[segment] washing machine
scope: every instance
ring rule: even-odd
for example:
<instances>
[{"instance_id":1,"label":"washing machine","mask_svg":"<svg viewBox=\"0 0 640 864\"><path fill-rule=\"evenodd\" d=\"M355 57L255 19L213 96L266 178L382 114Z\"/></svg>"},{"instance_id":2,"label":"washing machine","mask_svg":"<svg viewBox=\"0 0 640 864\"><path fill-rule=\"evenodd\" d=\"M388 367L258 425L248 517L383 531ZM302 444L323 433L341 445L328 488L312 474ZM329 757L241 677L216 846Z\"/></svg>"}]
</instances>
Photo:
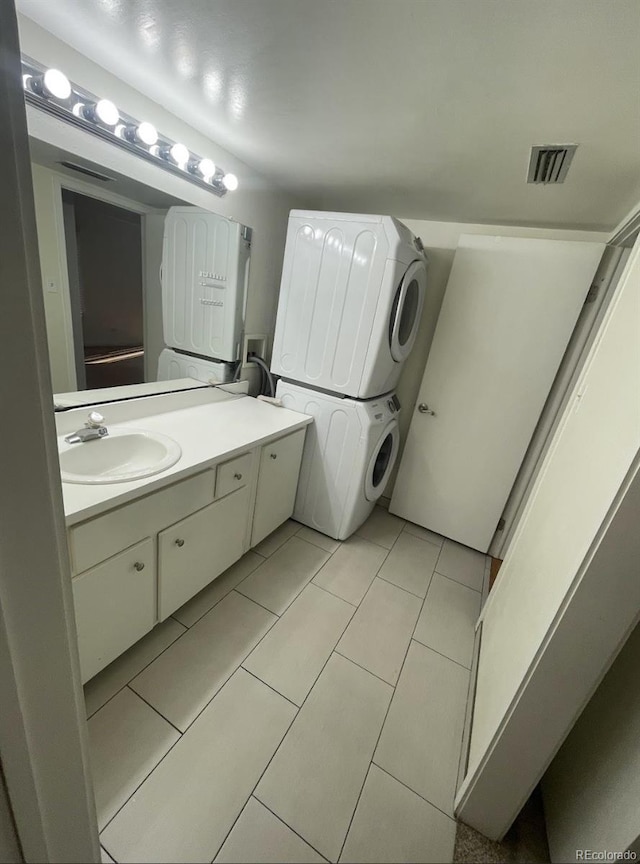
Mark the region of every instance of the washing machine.
<instances>
[{"instance_id":1,"label":"washing machine","mask_svg":"<svg viewBox=\"0 0 640 864\"><path fill-rule=\"evenodd\" d=\"M402 367L414 344L423 306L427 282L427 261L421 241L403 224L394 217L294 210L289 218L271 366L273 372L289 381L358 399L368 399L393 390L398 380Z\"/></svg>"},{"instance_id":2,"label":"washing machine","mask_svg":"<svg viewBox=\"0 0 640 864\"><path fill-rule=\"evenodd\" d=\"M393 392L371 400L359 401L311 390L280 380L277 386L277 396L285 407L313 416L314 422L307 430L293 519L338 540L346 539L360 527L370 514L378 498L382 495L397 457L399 442L398 420L399 402Z\"/></svg>"}]
</instances>

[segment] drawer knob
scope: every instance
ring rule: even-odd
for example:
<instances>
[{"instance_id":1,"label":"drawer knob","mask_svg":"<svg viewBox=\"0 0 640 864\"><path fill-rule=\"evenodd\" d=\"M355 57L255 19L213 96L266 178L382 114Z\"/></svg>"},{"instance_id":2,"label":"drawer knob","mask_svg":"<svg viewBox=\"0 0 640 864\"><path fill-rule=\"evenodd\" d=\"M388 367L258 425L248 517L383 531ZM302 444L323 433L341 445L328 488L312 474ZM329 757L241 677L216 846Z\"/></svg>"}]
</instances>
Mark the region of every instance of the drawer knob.
<instances>
[{"instance_id":1,"label":"drawer knob","mask_svg":"<svg viewBox=\"0 0 640 864\"><path fill-rule=\"evenodd\" d=\"M241 480L243 475L240 473L236 472L233 477L237 480Z\"/></svg>"},{"instance_id":2,"label":"drawer knob","mask_svg":"<svg viewBox=\"0 0 640 864\"><path fill-rule=\"evenodd\" d=\"M138 561L134 563L134 567L136 571L140 572L141 571L145 568L145 564L142 562Z\"/></svg>"},{"instance_id":3,"label":"drawer knob","mask_svg":"<svg viewBox=\"0 0 640 864\"><path fill-rule=\"evenodd\" d=\"M175 540L175 545L179 547L183 547L185 543L184 539L183 539L180 538Z\"/></svg>"},{"instance_id":4,"label":"drawer knob","mask_svg":"<svg viewBox=\"0 0 640 864\"><path fill-rule=\"evenodd\" d=\"M270 456L270 458L274 460L277 459L277 454L273 453L271 453Z\"/></svg>"}]
</instances>

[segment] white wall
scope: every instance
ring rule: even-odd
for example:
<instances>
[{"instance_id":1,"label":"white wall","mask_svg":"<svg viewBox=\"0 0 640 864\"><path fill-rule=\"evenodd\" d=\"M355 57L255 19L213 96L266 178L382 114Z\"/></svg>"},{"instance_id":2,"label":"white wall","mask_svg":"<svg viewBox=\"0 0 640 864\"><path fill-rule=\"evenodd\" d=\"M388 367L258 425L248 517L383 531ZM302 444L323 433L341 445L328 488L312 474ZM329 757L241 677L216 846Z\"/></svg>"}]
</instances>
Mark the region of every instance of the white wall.
<instances>
[{"instance_id":1,"label":"white wall","mask_svg":"<svg viewBox=\"0 0 640 864\"><path fill-rule=\"evenodd\" d=\"M548 839L552 862L574 862L576 849L610 850L622 852L633 845L640 836L640 688L638 678L640 663L640 626L637 626L567 738L545 775L542 786ZM640 523L640 512L635 512L636 524Z\"/></svg>"},{"instance_id":2,"label":"white wall","mask_svg":"<svg viewBox=\"0 0 640 864\"><path fill-rule=\"evenodd\" d=\"M212 193L85 132L31 107L27 111L30 137L53 145L65 151L150 186L189 204L208 209L252 227L254 231L246 325L247 332L273 334L288 213L294 207L304 206L306 202L294 199L248 166L163 108L126 84L28 19L19 17L21 50L40 62L61 68L69 78L93 92L111 99L125 112L154 123L160 131L173 139L182 141L195 152L208 157L239 177L240 189L219 199ZM55 391L74 389L73 352L66 346L70 339L70 323L64 324L64 305L61 298L46 298L48 321L55 322L56 334L51 340L60 339L63 349L52 348L52 371ZM41 252L49 247L51 237L42 238L39 224ZM46 260L42 263L44 280L49 277ZM51 248L48 258L56 264L54 254ZM44 188L40 195L50 195ZM42 232L50 236L50 228Z\"/></svg>"},{"instance_id":3,"label":"white wall","mask_svg":"<svg viewBox=\"0 0 640 864\"><path fill-rule=\"evenodd\" d=\"M402 407L400 418L400 452L401 456L427 359L460 234L479 234L518 237L605 242L608 235L598 232L463 223L451 223L410 219L399 217L415 234L421 237L426 248L429 259L427 294L422 320L414 349L404 368L397 390ZM390 497L397 474L397 465L386 486L385 495Z\"/></svg>"}]
</instances>

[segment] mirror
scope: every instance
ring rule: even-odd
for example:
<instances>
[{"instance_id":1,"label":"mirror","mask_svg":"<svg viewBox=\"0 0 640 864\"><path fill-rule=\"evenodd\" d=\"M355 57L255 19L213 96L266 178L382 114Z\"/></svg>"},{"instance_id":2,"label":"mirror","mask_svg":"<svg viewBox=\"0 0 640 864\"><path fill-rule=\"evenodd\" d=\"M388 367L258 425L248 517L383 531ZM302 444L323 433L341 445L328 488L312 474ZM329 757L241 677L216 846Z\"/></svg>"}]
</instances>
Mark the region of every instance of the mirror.
<instances>
[{"instance_id":1,"label":"mirror","mask_svg":"<svg viewBox=\"0 0 640 864\"><path fill-rule=\"evenodd\" d=\"M165 193L72 156L41 142L31 141L35 205L54 396L55 410L234 381L240 370L244 308L246 300L251 231L235 222L188 204ZM193 263L189 276L174 276L174 291L184 307L191 310L188 327L182 318L173 328L175 339L169 347L164 345L161 271L165 222L170 208L185 207L186 221L194 214L204 215L203 223L193 231L207 234L201 261ZM239 283L238 313L230 318L225 310L234 296L228 276ZM184 329L209 333L209 341L179 340ZM187 259L186 248L176 251L174 274L187 273L183 259ZM192 296L186 301L181 284L193 284ZM213 334L227 334L232 331L226 341L215 342Z\"/></svg>"}]
</instances>

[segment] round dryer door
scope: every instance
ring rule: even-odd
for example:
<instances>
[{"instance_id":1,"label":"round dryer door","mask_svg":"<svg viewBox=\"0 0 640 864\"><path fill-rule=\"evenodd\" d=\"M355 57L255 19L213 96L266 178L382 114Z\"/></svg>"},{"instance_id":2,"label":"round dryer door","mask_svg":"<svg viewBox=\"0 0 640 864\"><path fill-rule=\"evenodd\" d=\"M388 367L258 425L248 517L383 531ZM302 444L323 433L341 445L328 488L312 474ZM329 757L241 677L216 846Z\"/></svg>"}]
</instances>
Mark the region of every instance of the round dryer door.
<instances>
[{"instance_id":1,"label":"round dryer door","mask_svg":"<svg viewBox=\"0 0 640 864\"><path fill-rule=\"evenodd\" d=\"M397 289L392 309L389 334L391 354L395 362L403 362L410 353L416 338L426 290L426 266L423 260L416 260L409 265Z\"/></svg>"},{"instance_id":2,"label":"round dryer door","mask_svg":"<svg viewBox=\"0 0 640 864\"><path fill-rule=\"evenodd\" d=\"M369 501L374 501L381 497L397 457L399 445L399 433L397 420L393 420L385 428L377 442L372 454L366 471L364 488L365 496Z\"/></svg>"}]
</instances>

